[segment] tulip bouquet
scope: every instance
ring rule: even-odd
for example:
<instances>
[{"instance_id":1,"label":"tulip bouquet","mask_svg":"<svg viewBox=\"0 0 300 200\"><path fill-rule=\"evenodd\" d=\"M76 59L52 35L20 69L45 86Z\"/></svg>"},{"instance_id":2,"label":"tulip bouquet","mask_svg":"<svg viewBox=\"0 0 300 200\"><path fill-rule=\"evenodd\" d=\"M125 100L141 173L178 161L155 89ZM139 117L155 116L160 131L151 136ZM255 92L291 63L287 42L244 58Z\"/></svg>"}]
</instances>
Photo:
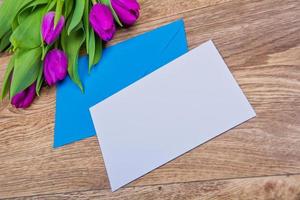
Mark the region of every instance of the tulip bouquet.
<instances>
[{"instance_id":1,"label":"tulip bouquet","mask_svg":"<svg viewBox=\"0 0 300 200\"><path fill-rule=\"evenodd\" d=\"M18 108L26 108L31 104L43 85L51 86L64 79L68 73L74 83L83 91L83 86L80 80L77 61L80 52L84 51L88 54L89 60L88 68L91 69L101 58L103 43L112 39L116 30L116 23L121 27L127 27L135 23L139 15L139 3L135 0L4 0L0 8L0 52L9 52L13 54L7 67L2 88L1 99L9 95L12 104Z\"/></svg>"}]
</instances>

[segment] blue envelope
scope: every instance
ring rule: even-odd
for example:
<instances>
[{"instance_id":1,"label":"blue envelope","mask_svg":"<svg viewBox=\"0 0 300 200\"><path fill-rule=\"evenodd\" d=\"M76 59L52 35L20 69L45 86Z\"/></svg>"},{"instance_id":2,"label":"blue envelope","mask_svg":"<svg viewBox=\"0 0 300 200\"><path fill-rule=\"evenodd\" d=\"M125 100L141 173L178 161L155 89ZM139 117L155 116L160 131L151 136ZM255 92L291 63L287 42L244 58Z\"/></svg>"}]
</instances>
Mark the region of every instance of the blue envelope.
<instances>
[{"instance_id":1,"label":"blue envelope","mask_svg":"<svg viewBox=\"0 0 300 200\"><path fill-rule=\"evenodd\" d=\"M96 134L90 114L89 108L126 87L162 66L182 55L188 51L186 38L183 20L179 20L174 22L120 43L114 46L105 49L101 60L88 74L88 59L86 56L79 59L79 74L84 87L84 93L67 77L64 81L58 84L56 92L56 111L54 137L54 148L58 147L83 139L87 138Z\"/></svg>"}]
</instances>

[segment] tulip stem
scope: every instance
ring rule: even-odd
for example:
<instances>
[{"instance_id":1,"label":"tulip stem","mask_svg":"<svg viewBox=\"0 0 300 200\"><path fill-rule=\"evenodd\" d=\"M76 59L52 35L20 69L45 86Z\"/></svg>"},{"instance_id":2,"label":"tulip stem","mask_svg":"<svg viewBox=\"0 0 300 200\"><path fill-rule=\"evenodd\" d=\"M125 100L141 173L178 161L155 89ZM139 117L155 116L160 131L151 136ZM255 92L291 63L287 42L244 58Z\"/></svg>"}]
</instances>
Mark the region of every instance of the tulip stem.
<instances>
[{"instance_id":1,"label":"tulip stem","mask_svg":"<svg viewBox=\"0 0 300 200\"><path fill-rule=\"evenodd\" d=\"M42 48L42 55L41 59L43 62L45 55L45 49L43 45Z\"/></svg>"},{"instance_id":2,"label":"tulip stem","mask_svg":"<svg viewBox=\"0 0 300 200\"><path fill-rule=\"evenodd\" d=\"M43 61L50 48L52 45L50 46L45 46L47 47L43 46L42 49L42 55L41 60Z\"/></svg>"}]
</instances>

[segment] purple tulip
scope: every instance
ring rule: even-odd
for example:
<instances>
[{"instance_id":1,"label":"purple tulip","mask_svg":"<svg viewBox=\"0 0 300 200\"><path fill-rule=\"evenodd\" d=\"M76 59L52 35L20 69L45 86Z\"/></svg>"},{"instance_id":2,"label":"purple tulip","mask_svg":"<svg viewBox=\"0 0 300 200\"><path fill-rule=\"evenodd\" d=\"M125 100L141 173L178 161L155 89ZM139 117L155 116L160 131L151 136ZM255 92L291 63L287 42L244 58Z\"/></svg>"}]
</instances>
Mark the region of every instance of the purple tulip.
<instances>
[{"instance_id":1,"label":"purple tulip","mask_svg":"<svg viewBox=\"0 0 300 200\"><path fill-rule=\"evenodd\" d=\"M36 84L37 83L33 83L33 84L24 90L18 93L12 98L11 103L13 105L17 108L26 108L30 106L36 96L36 90L35 92Z\"/></svg>"},{"instance_id":2,"label":"purple tulip","mask_svg":"<svg viewBox=\"0 0 300 200\"><path fill-rule=\"evenodd\" d=\"M62 15L55 27L54 24L55 12L48 12L43 18L41 28L42 36L44 41L49 45L51 44L57 39L61 32L64 26L65 20L63 16Z\"/></svg>"},{"instance_id":3,"label":"purple tulip","mask_svg":"<svg viewBox=\"0 0 300 200\"><path fill-rule=\"evenodd\" d=\"M89 15L89 21L94 30L98 35L99 37L105 41L108 41L112 39L116 29L113 16L110 10L107 6L100 3L96 3L92 8Z\"/></svg>"},{"instance_id":4,"label":"purple tulip","mask_svg":"<svg viewBox=\"0 0 300 200\"><path fill-rule=\"evenodd\" d=\"M120 20L127 26L132 25L135 23L139 16L139 12L140 8L139 3L135 0L111 0L111 3L113 8L117 14Z\"/></svg>"},{"instance_id":5,"label":"purple tulip","mask_svg":"<svg viewBox=\"0 0 300 200\"><path fill-rule=\"evenodd\" d=\"M44 77L48 85L52 86L53 85L57 82L63 80L66 76L67 75L68 61L66 54L62 51L58 49L54 49L50 51L49 51L44 59L43 70Z\"/></svg>"}]
</instances>

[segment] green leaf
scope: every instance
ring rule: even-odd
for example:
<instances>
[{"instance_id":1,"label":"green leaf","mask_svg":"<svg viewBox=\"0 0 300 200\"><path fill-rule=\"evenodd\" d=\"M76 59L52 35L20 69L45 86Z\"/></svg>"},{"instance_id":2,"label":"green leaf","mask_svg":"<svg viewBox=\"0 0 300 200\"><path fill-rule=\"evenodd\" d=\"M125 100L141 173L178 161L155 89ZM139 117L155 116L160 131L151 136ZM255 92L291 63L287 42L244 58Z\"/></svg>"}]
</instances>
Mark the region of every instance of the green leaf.
<instances>
[{"instance_id":1,"label":"green leaf","mask_svg":"<svg viewBox=\"0 0 300 200\"><path fill-rule=\"evenodd\" d=\"M71 31L80 23L84 12L85 3L84 0L75 0L76 4L75 2L75 7L71 21L69 26L68 27L68 35L70 35Z\"/></svg>"},{"instance_id":2,"label":"green leaf","mask_svg":"<svg viewBox=\"0 0 300 200\"><path fill-rule=\"evenodd\" d=\"M36 48L40 46L41 46L42 41L40 31L41 23L45 10L45 8L40 8L36 10L23 21L16 29L12 34L10 38L10 42L13 44L14 48L25 48L29 49Z\"/></svg>"},{"instance_id":3,"label":"green leaf","mask_svg":"<svg viewBox=\"0 0 300 200\"><path fill-rule=\"evenodd\" d=\"M56 26L58 22L61 17L62 13L62 8L64 3L63 0L57 0L56 9L54 21L54 27Z\"/></svg>"},{"instance_id":4,"label":"green leaf","mask_svg":"<svg viewBox=\"0 0 300 200\"><path fill-rule=\"evenodd\" d=\"M31 16L31 12L32 13L30 9L23 9L16 17L13 23L14 23L13 28L16 29L19 25L20 24L26 19L27 19L30 14Z\"/></svg>"},{"instance_id":5,"label":"green leaf","mask_svg":"<svg viewBox=\"0 0 300 200\"><path fill-rule=\"evenodd\" d=\"M83 91L83 87L81 82L80 79L78 71L78 56L81 46L83 43L85 39L85 37L83 27L81 22L71 33L69 36L65 30L62 33L61 41L63 49L66 53L68 58L68 72L70 77L73 81L73 82L77 84L79 88Z\"/></svg>"},{"instance_id":6,"label":"green leaf","mask_svg":"<svg viewBox=\"0 0 300 200\"><path fill-rule=\"evenodd\" d=\"M19 25L18 18L18 16L16 16L11 25L11 29L14 31Z\"/></svg>"},{"instance_id":7,"label":"green leaf","mask_svg":"<svg viewBox=\"0 0 300 200\"><path fill-rule=\"evenodd\" d=\"M41 48L36 48L29 50L19 49L15 52L14 59L14 68L10 91L10 97L12 97L16 94L30 86L37 78L39 71L39 67L41 63L40 58L42 52Z\"/></svg>"},{"instance_id":8,"label":"green leaf","mask_svg":"<svg viewBox=\"0 0 300 200\"><path fill-rule=\"evenodd\" d=\"M13 70L14 66L14 55L10 60L9 64L8 65L4 76L1 95L1 100L3 100L6 96L8 93L10 86L10 80L11 74Z\"/></svg>"},{"instance_id":9,"label":"green leaf","mask_svg":"<svg viewBox=\"0 0 300 200\"><path fill-rule=\"evenodd\" d=\"M17 14L23 7L24 6L33 1L34 0L4 0L0 8L0 38L2 38L5 33L12 28L11 27L11 26L14 19Z\"/></svg>"},{"instance_id":10,"label":"green leaf","mask_svg":"<svg viewBox=\"0 0 300 200\"><path fill-rule=\"evenodd\" d=\"M53 0L50 0L50 3L48 3L47 10L47 12L51 11L54 7L56 5L56 1L55 0L51 1Z\"/></svg>"},{"instance_id":11,"label":"green leaf","mask_svg":"<svg viewBox=\"0 0 300 200\"><path fill-rule=\"evenodd\" d=\"M0 52L2 52L8 47L10 43L9 38L11 34L11 30L9 30L3 37L0 42Z\"/></svg>"},{"instance_id":12,"label":"green leaf","mask_svg":"<svg viewBox=\"0 0 300 200\"><path fill-rule=\"evenodd\" d=\"M22 12L26 9L31 8L31 11L33 8L33 10L38 6L42 5L47 4L52 1L50 0L35 0L27 4L27 6L23 6L25 7L20 11Z\"/></svg>"},{"instance_id":13,"label":"green leaf","mask_svg":"<svg viewBox=\"0 0 300 200\"><path fill-rule=\"evenodd\" d=\"M89 12L90 2L89 0L85 0L85 6L83 20L84 28L86 36L86 50L88 55L89 53L89 44L90 46L89 40L90 36L89 35L90 32L89 27Z\"/></svg>"},{"instance_id":14,"label":"green leaf","mask_svg":"<svg viewBox=\"0 0 300 200\"><path fill-rule=\"evenodd\" d=\"M97 64L100 60L102 56L102 50L103 46L102 45L102 41L99 37L95 37L95 54L94 58L93 65Z\"/></svg>"},{"instance_id":15,"label":"green leaf","mask_svg":"<svg viewBox=\"0 0 300 200\"><path fill-rule=\"evenodd\" d=\"M39 97L41 87L43 83L43 65L41 64L39 68L39 71L37 79L36 89L36 93Z\"/></svg>"},{"instance_id":16,"label":"green leaf","mask_svg":"<svg viewBox=\"0 0 300 200\"><path fill-rule=\"evenodd\" d=\"M101 0L101 2L109 7L115 20L119 25L121 27L123 27L123 25L120 20L118 16L113 8L111 4L111 0Z\"/></svg>"},{"instance_id":17,"label":"green leaf","mask_svg":"<svg viewBox=\"0 0 300 200\"><path fill-rule=\"evenodd\" d=\"M33 0L35 1L31 3L29 7L28 5L27 8L31 8L32 11L36 9L37 7L42 5L47 6L51 0Z\"/></svg>"},{"instance_id":18,"label":"green leaf","mask_svg":"<svg viewBox=\"0 0 300 200\"><path fill-rule=\"evenodd\" d=\"M64 14L66 20L69 16L72 10L73 10L74 0L65 0L65 13Z\"/></svg>"},{"instance_id":19,"label":"green leaf","mask_svg":"<svg viewBox=\"0 0 300 200\"><path fill-rule=\"evenodd\" d=\"M21 24L23 20L27 18L27 17L33 13L37 6L43 6L41 5L47 6L47 5L50 0L34 0L34 1L30 3L26 6L25 6L20 10L18 16L17 14L18 24Z\"/></svg>"},{"instance_id":20,"label":"green leaf","mask_svg":"<svg viewBox=\"0 0 300 200\"><path fill-rule=\"evenodd\" d=\"M90 32L90 37L88 49L89 49L89 55L88 53L89 59L89 73L91 69L94 64L95 48L95 35L91 27Z\"/></svg>"}]
</instances>

